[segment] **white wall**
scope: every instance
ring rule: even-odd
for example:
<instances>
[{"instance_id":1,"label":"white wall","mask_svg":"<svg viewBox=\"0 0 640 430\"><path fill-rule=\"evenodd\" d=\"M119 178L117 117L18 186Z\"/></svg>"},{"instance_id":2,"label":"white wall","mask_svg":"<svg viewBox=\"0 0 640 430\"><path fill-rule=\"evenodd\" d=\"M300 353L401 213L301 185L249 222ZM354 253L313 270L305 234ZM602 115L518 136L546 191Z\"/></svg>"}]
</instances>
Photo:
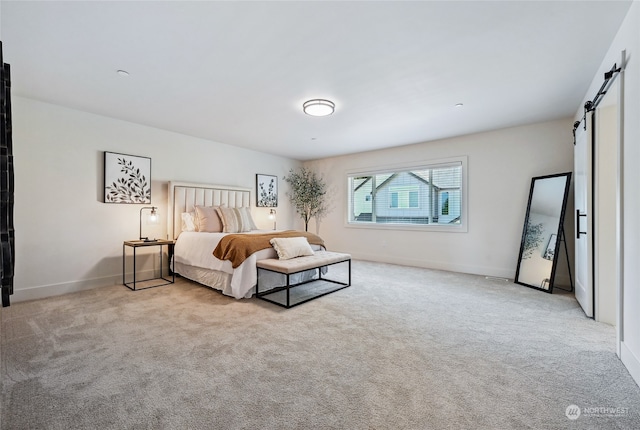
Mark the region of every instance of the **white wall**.
<instances>
[{"instance_id":1,"label":"white wall","mask_svg":"<svg viewBox=\"0 0 640 430\"><path fill-rule=\"evenodd\" d=\"M335 194L335 208L320 224L320 233L331 250L350 252L354 258L510 278L514 278L531 180L533 176L573 171L572 119L568 119L506 129L407 146L312 161L304 164L322 174ZM468 233L353 228L345 225L347 209L346 170L371 168L398 163L436 160L459 156L468 156ZM571 237L573 223L570 216L565 225L567 235ZM313 220L309 229L314 232L316 227ZM559 272L566 269L559 267Z\"/></svg>"},{"instance_id":2,"label":"white wall","mask_svg":"<svg viewBox=\"0 0 640 430\"><path fill-rule=\"evenodd\" d=\"M152 157L152 205L158 206L161 218L154 235L166 238L167 181L174 180L246 187L253 189L251 206L255 205L255 173L278 175L279 182L278 228L292 228L294 213L285 195L287 184L281 179L290 169L301 165L297 161L104 117L18 97L12 99L15 167L15 183L16 268L13 301L35 298L103 285L122 282L122 242L139 236L139 212L142 205L102 204L103 151ZM268 220L268 209L252 207L252 213L259 228L272 229L272 222Z\"/></svg>"},{"instance_id":3,"label":"white wall","mask_svg":"<svg viewBox=\"0 0 640 430\"><path fill-rule=\"evenodd\" d=\"M640 264L640 224L637 217L640 212L640 196L637 191L640 180L640 122L640 50L640 2L634 2L592 82L583 102L592 99L602 84L604 73L608 71L614 63L621 65L621 51L626 50L627 63L622 78L623 88L623 125L622 132L623 146L622 150L623 170L622 174L623 190L623 215L622 226L623 248L622 293L623 301L621 358L636 382L640 384ZM582 117L582 108L577 114Z\"/></svg>"}]
</instances>

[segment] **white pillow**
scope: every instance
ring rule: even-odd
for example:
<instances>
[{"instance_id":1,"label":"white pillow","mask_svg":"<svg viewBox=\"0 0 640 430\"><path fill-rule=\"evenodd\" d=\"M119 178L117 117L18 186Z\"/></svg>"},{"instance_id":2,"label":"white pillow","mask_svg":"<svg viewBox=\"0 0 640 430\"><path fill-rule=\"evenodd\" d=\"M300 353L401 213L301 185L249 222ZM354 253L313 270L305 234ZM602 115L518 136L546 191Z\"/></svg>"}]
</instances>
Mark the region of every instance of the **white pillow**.
<instances>
[{"instance_id":1,"label":"white pillow","mask_svg":"<svg viewBox=\"0 0 640 430\"><path fill-rule=\"evenodd\" d=\"M277 252L279 259L283 260L290 259L297 257L314 255L313 251L305 237L293 237L289 238L271 238L270 243Z\"/></svg>"},{"instance_id":2,"label":"white pillow","mask_svg":"<svg viewBox=\"0 0 640 430\"><path fill-rule=\"evenodd\" d=\"M194 220L194 212L186 212L181 214L182 222L182 231L191 232L196 231L196 228Z\"/></svg>"},{"instance_id":3,"label":"white pillow","mask_svg":"<svg viewBox=\"0 0 640 430\"><path fill-rule=\"evenodd\" d=\"M243 227L247 228L247 230L242 231L257 230L257 227L254 222L251 215L250 208L246 207L242 207L238 209L242 218L243 223Z\"/></svg>"}]
</instances>

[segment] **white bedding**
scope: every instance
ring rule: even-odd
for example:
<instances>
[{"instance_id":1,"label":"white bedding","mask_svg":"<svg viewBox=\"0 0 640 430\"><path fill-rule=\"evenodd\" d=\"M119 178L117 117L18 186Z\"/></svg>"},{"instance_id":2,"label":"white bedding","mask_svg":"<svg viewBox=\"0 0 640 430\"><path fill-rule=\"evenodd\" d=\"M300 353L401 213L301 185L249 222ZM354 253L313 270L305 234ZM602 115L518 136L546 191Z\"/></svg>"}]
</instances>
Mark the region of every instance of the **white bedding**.
<instances>
[{"instance_id":1,"label":"white bedding","mask_svg":"<svg viewBox=\"0 0 640 430\"><path fill-rule=\"evenodd\" d=\"M257 280L256 262L262 259L277 258L277 254L273 248L264 249L253 254L234 270L229 260L220 260L213 256L213 252L221 238L230 233L182 232L177 239L174 249L174 260L176 264L175 272L189 278L194 279L184 270L180 271L183 266L191 266L197 268L227 273L231 276L229 283L219 287L223 294L230 295L238 299L251 297L254 293ZM270 233L274 230L254 230L243 234ZM319 250L319 246L312 245L312 249ZM209 285L215 287L219 286Z\"/></svg>"}]
</instances>

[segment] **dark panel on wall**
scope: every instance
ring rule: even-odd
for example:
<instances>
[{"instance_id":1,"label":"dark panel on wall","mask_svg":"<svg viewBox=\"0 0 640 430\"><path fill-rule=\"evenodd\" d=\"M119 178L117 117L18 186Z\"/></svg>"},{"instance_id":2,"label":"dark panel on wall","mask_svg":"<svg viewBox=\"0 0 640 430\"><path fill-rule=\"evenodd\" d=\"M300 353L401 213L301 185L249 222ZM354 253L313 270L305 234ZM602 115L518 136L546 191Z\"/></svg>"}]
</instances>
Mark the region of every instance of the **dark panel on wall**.
<instances>
[{"instance_id":1,"label":"dark panel on wall","mask_svg":"<svg viewBox=\"0 0 640 430\"><path fill-rule=\"evenodd\" d=\"M14 170L12 146L11 88L10 69L9 64L4 63L2 53L2 42L0 42L0 266L2 303L3 307L10 305L10 297L13 293L13 285L15 261L15 235L13 219L14 197Z\"/></svg>"}]
</instances>

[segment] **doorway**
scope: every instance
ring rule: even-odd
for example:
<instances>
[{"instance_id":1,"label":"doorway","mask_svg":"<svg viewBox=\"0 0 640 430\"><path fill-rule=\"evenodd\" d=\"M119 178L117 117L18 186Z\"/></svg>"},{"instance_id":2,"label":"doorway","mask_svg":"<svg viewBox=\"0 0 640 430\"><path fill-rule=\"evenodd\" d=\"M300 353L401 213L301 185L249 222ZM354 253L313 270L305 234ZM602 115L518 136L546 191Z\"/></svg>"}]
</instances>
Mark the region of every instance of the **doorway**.
<instances>
[{"instance_id":1,"label":"doorway","mask_svg":"<svg viewBox=\"0 0 640 430\"><path fill-rule=\"evenodd\" d=\"M621 236L620 231L621 221L621 163L620 159L621 143L621 101L620 94L621 79L613 79L606 90L601 89L600 98L595 108L586 114L576 131L576 142L574 163L575 179L576 233L576 298L587 315L598 321L617 326L620 317L619 294L620 288Z\"/></svg>"},{"instance_id":2,"label":"doorway","mask_svg":"<svg viewBox=\"0 0 640 430\"><path fill-rule=\"evenodd\" d=\"M618 174L619 128L618 79L611 86L596 109L594 116L594 188L594 254L595 316L596 320L615 326L617 318L618 248L617 249L619 220L618 205Z\"/></svg>"}]
</instances>

